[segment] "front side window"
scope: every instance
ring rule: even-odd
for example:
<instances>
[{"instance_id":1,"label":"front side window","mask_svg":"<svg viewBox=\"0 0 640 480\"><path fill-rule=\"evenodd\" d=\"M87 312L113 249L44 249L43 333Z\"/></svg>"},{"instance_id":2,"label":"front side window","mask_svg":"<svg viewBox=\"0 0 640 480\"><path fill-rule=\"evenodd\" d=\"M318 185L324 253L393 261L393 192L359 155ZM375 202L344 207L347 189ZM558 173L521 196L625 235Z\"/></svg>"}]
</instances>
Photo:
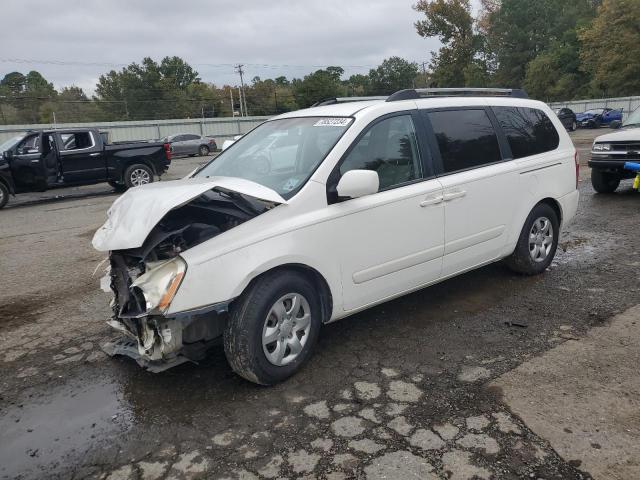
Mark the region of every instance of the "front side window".
<instances>
[{"instance_id":1,"label":"front side window","mask_svg":"<svg viewBox=\"0 0 640 480\"><path fill-rule=\"evenodd\" d=\"M38 153L40 146L40 135L31 135L33 136L28 136L23 139L20 143L17 148L18 152L23 154L30 153Z\"/></svg>"},{"instance_id":2,"label":"front side window","mask_svg":"<svg viewBox=\"0 0 640 480\"><path fill-rule=\"evenodd\" d=\"M501 161L501 155L498 140L492 124L484 109L467 109L463 110L432 111L427 113L436 138L442 160L444 173L449 173L479 167Z\"/></svg>"},{"instance_id":3,"label":"front side window","mask_svg":"<svg viewBox=\"0 0 640 480\"><path fill-rule=\"evenodd\" d=\"M276 120L265 122L237 141L196 174L195 177L228 176L250 180L272 189L286 199L290 198L303 186L351 124L353 119L348 117L302 117Z\"/></svg>"},{"instance_id":4,"label":"front side window","mask_svg":"<svg viewBox=\"0 0 640 480\"><path fill-rule=\"evenodd\" d=\"M351 170L360 169L377 171L379 178L379 189L382 190L413 181L422 177L421 163L416 139L416 135L411 115L401 115L392 117L381 121L372 126L351 150L339 168L341 175Z\"/></svg>"},{"instance_id":5,"label":"front side window","mask_svg":"<svg viewBox=\"0 0 640 480\"><path fill-rule=\"evenodd\" d=\"M493 107L494 112L511 148L513 158L517 159L554 150L559 146L559 136L552 122L543 111L533 108L511 107Z\"/></svg>"}]
</instances>

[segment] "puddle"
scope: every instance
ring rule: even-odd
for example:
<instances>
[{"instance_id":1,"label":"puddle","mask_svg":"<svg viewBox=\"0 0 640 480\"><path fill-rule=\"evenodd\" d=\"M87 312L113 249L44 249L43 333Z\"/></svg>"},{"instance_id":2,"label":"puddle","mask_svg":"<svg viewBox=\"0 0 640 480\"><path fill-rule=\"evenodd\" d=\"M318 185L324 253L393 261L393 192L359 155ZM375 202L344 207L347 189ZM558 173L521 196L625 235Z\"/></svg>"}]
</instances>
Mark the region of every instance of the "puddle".
<instances>
[{"instance_id":1,"label":"puddle","mask_svg":"<svg viewBox=\"0 0 640 480\"><path fill-rule=\"evenodd\" d=\"M126 431L130 427L132 415L127 402L122 398L117 385L108 381L100 383L77 384L65 385L32 403L22 405L12 405L3 410L0 420L0 478L40 478L47 475L50 466L78 464L77 459L99 442L112 435Z\"/></svg>"}]
</instances>

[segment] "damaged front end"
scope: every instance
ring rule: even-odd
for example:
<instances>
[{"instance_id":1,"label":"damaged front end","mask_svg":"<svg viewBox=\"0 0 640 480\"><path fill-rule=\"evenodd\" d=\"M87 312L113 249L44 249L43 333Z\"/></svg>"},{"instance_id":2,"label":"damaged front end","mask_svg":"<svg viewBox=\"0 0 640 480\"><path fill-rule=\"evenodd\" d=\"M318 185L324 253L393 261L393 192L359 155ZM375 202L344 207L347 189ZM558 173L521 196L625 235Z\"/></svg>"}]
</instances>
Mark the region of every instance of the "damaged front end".
<instances>
[{"instance_id":1,"label":"damaged front end","mask_svg":"<svg viewBox=\"0 0 640 480\"><path fill-rule=\"evenodd\" d=\"M170 315L166 313L187 272L188 266L179 254L265 212L277 204L223 188L215 187L200 194L186 203L168 211L152 229L140 247L109 251L109 270L102 282L102 290L114 292L111 303L112 317L108 322L113 328L124 334L125 338L104 344L103 349L110 355L125 355L133 358L142 366L155 373L188 361L196 362L204 357L207 349L221 338L225 323L228 303L210 305L189 311Z\"/></svg>"}]
</instances>

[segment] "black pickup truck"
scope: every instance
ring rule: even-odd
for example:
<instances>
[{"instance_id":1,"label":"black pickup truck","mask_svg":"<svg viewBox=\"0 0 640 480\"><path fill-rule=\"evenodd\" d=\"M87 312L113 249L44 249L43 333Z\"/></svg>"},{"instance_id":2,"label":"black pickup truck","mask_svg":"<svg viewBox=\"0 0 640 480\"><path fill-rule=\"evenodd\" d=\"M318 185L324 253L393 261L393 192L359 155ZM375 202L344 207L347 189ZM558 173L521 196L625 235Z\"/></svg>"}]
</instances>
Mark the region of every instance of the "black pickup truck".
<instances>
[{"instance_id":1,"label":"black pickup truck","mask_svg":"<svg viewBox=\"0 0 640 480\"><path fill-rule=\"evenodd\" d=\"M28 192L39 192L58 187L85 185L107 182L116 189L124 189L152 182L155 176L160 176L168 169L171 159L171 152L169 143L132 142L108 144L98 130L89 128L78 129L31 131L7 141L1 146L2 154L0 161L0 208L5 207L10 195Z\"/></svg>"}]
</instances>

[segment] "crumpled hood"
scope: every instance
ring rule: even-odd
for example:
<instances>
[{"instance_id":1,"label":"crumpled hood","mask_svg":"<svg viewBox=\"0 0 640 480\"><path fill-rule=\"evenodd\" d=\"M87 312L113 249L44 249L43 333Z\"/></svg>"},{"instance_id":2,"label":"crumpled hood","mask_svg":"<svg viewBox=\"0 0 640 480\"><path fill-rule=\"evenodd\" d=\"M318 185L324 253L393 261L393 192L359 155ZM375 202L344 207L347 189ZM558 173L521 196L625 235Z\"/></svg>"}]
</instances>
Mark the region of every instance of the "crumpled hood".
<instances>
[{"instance_id":1,"label":"crumpled hood","mask_svg":"<svg viewBox=\"0 0 640 480\"><path fill-rule=\"evenodd\" d=\"M602 135L595 138L594 143L612 142L623 141L636 141L640 142L640 128L627 128L614 131L614 132Z\"/></svg>"},{"instance_id":2,"label":"crumpled hood","mask_svg":"<svg viewBox=\"0 0 640 480\"><path fill-rule=\"evenodd\" d=\"M107 220L96 232L92 241L93 247L99 251L105 251L137 248L141 246L152 229L168 212L187 203L207 191L217 187L233 191L259 199L278 204L287 203L279 194L269 188L248 180L231 177L198 177L172 181L157 182L130 189L115 201L107 213Z\"/></svg>"}]
</instances>

